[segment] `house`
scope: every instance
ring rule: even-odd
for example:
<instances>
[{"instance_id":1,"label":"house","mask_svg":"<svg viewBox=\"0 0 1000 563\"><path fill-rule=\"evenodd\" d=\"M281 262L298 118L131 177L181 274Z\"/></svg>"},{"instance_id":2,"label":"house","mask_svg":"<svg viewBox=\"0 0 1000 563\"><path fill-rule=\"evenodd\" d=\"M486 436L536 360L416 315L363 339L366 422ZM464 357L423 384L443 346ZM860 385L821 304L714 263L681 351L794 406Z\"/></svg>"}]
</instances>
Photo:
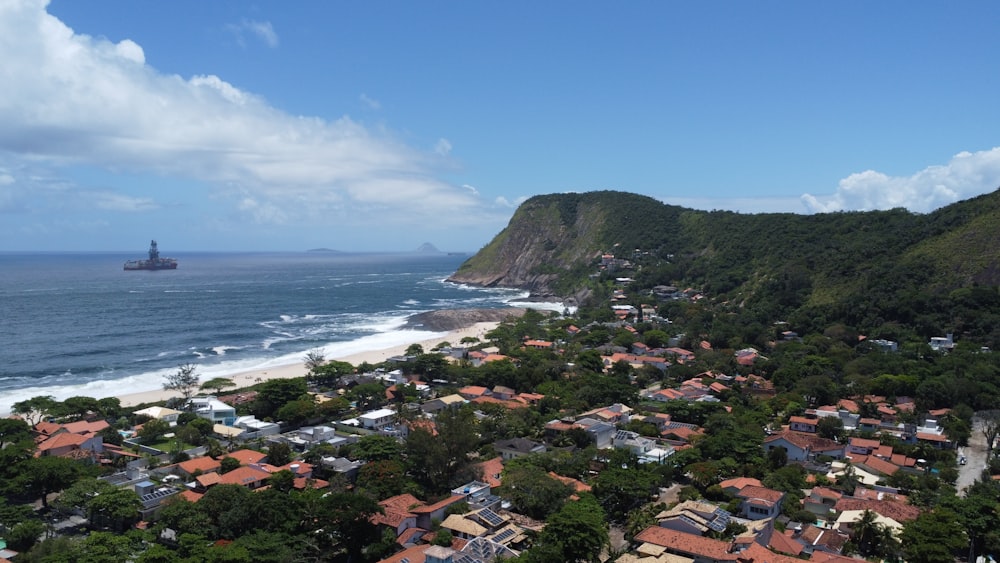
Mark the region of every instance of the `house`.
<instances>
[{"instance_id":1,"label":"house","mask_svg":"<svg viewBox=\"0 0 1000 563\"><path fill-rule=\"evenodd\" d=\"M401 494L378 502L383 510L383 514L374 514L371 518L372 523L378 526L382 526L392 529L398 538L407 529L417 527L417 515L410 510L424 503L410 494Z\"/></svg>"},{"instance_id":2,"label":"house","mask_svg":"<svg viewBox=\"0 0 1000 563\"><path fill-rule=\"evenodd\" d=\"M948 333L945 337L932 337L928 343L929 346L934 350L940 352L947 352L953 349L955 346L952 333Z\"/></svg>"},{"instance_id":3,"label":"house","mask_svg":"<svg viewBox=\"0 0 1000 563\"><path fill-rule=\"evenodd\" d=\"M867 456L873 453L873 451L879 448L881 444L878 440L868 439L856 437L852 437L849 441L847 449L847 453L852 455Z\"/></svg>"},{"instance_id":4,"label":"house","mask_svg":"<svg viewBox=\"0 0 1000 563\"><path fill-rule=\"evenodd\" d=\"M241 449L228 453L223 457L236 459L243 465L259 464L265 461L268 456L261 452L245 449Z\"/></svg>"},{"instance_id":5,"label":"house","mask_svg":"<svg viewBox=\"0 0 1000 563\"><path fill-rule=\"evenodd\" d=\"M547 450L545 444L522 438L514 438L512 439L500 440L494 443L494 450L501 456L504 461L536 453L543 453Z\"/></svg>"},{"instance_id":6,"label":"house","mask_svg":"<svg viewBox=\"0 0 1000 563\"><path fill-rule=\"evenodd\" d=\"M612 447L613 442L617 429L613 424L601 421L591 418L581 418L576 421L575 425L582 427L598 449L604 449Z\"/></svg>"},{"instance_id":7,"label":"house","mask_svg":"<svg viewBox=\"0 0 1000 563\"><path fill-rule=\"evenodd\" d=\"M817 429L818 419L799 416L791 416L789 420L789 429L793 431L812 433L816 433Z\"/></svg>"},{"instance_id":8,"label":"house","mask_svg":"<svg viewBox=\"0 0 1000 563\"><path fill-rule=\"evenodd\" d=\"M783 432L774 434L765 438L763 446L766 453L775 448L784 448L787 454L788 461L812 461L819 455L824 455L836 459L844 458L845 452L845 446L834 441L810 434L790 431Z\"/></svg>"},{"instance_id":9,"label":"house","mask_svg":"<svg viewBox=\"0 0 1000 563\"><path fill-rule=\"evenodd\" d=\"M650 526L635 536L634 540L640 544L637 550L641 553L650 553L658 551L658 554L671 554L682 558L691 563L714 563L728 561L736 562L737 558L735 554L730 553L730 543L701 536L677 531L657 526ZM680 558L667 560L680 562Z\"/></svg>"},{"instance_id":10,"label":"house","mask_svg":"<svg viewBox=\"0 0 1000 563\"><path fill-rule=\"evenodd\" d=\"M758 479L747 477L739 477L722 481L718 485L726 492L734 496L738 494L744 487L751 486L763 487L762 483Z\"/></svg>"},{"instance_id":11,"label":"house","mask_svg":"<svg viewBox=\"0 0 1000 563\"><path fill-rule=\"evenodd\" d=\"M218 484L231 484L240 485L253 490L264 486L270 478L271 474L256 464L242 466L220 476L218 480Z\"/></svg>"},{"instance_id":12,"label":"house","mask_svg":"<svg viewBox=\"0 0 1000 563\"><path fill-rule=\"evenodd\" d=\"M842 498L843 494L830 488L817 486L812 489L807 497L803 501L803 508L808 511L822 518L828 518L835 512L834 508L837 502Z\"/></svg>"},{"instance_id":13,"label":"house","mask_svg":"<svg viewBox=\"0 0 1000 563\"><path fill-rule=\"evenodd\" d=\"M211 421L216 424L222 424L228 426L232 426L236 419L236 409L212 396L205 396L203 397L193 397L188 400L187 409L201 417Z\"/></svg>"},{"instance_id":14,"label":"house","mask_svg":"<svg viewBox=\"0 0 1000 563\"><path fill-rule=\"evenodd\" d=\"M472 400L482 396L491 394L491 392L488 388L480 386L467 386L459 389L458 394L463 398L467 400Z\"/></svg>"},{"instance_id":15,"label":"house","mask_svg":"<svg viewBox=\"0 0 1000 563\"><path fill-rule=\"evenodd\" d=\"M358 471L366 463L360 460L353 461L347 458L331 456L321 458L321 465L328 470L343 476L346 482L353 483L356 479Z\"/></svg>"},{"instance_id":16,"label":"house","mask_svg":"<svg viewBox=\"0 0 1000 563\"><path fill-rule=\"evenodd\" d=\"M626 449L637 455L641 455L655 448L656 443L653 439L641 436L635 432L624 430L618 430L615 434L612 442L614 449Z\"/></svg>"},{"instance_id":17,"label":"house","mask_svg":"<svg viewBox=\"0 0 1000 563\"><path fill-rule=\"evenodd\" d=\"M686 533L698 535L705 535L710 531L721 532L725 530L732 517L731 513L713 504L699 501L689 500L680 503L672 508L658 513L656 517L660 527Z\"/></svg>"},{"instance_id":18,"label":"house","mask_svg":"<svg viewBox=\"0 0 1000 563\"><path fill-rule=\"evenodd\" d=\"M395 410L383 408L367 412L357 417L363 428L371 430L380 430L392 425L396 414Z\"/></svg>"},{"instance_id":19,"label":"house","mask_svg":"<svg viewBox=\"0 0 1000 563\"><path fill-rule=\"evenodd\" d=\"M221 462L207 456L190 459L177 464L177 468L185 474L190 477L203 474L212 473L217 473L221 468Z\"/></svg>"},{"instance_id":20,"label":"house","mask_svg":"<svg viewBox=\"0 0 1000 563\"><path fill-rule=\"evenodd\" d=\"M147 416L153 419L161 420L168 423L172 426L176 424L177 418L183 413L181 411L160 406L153 406L147 408L135 411L134 414Z\"/></svg>"},{"instance_id":21,"label":"house","mask_svg":"<svg viewBox=\"0 0 1000 563\"><path fill-rule=\"evenodd\" d=\"M848 536L835 529L824 528L809 524L802 531L795 539L803 545L803 553L810 554L818 551L835 554L840 554L844 544L849 540Z\"/></svg>"},{"instance_id":22,"label":"house","mask_svg":"<svg viewBox=\"0 0 1000 563\"><path fill-rule=\"evenodd\" d=\"M737 493L736 497L742 500L740 507L742 515L751 520L758 520L774 518L780 513L782 500L785 497L783 492L763 487L750 485L743 488Z\"/></svg>"}]
</instances>

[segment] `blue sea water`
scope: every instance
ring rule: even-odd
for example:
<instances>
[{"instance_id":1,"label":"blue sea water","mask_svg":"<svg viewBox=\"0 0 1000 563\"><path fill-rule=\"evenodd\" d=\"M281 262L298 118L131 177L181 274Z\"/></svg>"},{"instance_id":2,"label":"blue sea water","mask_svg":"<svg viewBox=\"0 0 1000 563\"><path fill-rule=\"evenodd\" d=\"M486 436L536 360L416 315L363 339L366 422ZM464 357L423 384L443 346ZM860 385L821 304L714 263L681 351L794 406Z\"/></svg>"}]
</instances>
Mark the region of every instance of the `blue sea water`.
<instances>
[{"instance_id":1,"label":"blue sea water","mask_svg":"<svg viewBox=\"0 0 1000 563\"><path fill-rule=\"evenodd\" d=\"M115 253L0 253L0 413L7 412L12 403L38 395L52 395L59 399L77 395L103 397L160 388L165 375L175 372L180 364L194 363L203 379L276 366L300 363L306 351L321 348L328 359L437 337L437 333L402 328L412 314L436 309L510 307L528 295L514 290L476 288L444 282L465 257L440 254L247 253L162 253L179 259L177 271L122 271L123 261L140 257Z\"/></svg>"}]
</instances>

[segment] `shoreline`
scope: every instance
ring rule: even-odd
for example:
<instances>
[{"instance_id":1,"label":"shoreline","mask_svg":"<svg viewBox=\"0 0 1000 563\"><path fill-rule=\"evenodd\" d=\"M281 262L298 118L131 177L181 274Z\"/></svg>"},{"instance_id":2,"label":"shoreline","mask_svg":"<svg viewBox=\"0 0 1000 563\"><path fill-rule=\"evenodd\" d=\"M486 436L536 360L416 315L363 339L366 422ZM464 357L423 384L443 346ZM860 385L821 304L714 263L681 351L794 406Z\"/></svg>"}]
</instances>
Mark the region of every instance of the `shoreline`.
<instances>
[{"instance_id":1,"label":"shoreline","mask_svg":"<svg viewBox=\"0 0 1000 563\"><path fill-rule=\"evenodd\" d=\"M411 344L420 344L427 351L444 341L457 345L463 337L474 337L483 340L485 334L500 325L498 321L484 321L446 332L442 332L436 336L386 348L361 351L349 354L326 357L328 361L343 361L356 366L362 363L378 364L394 356L402 355ZM309 373L303 362L260 368L237 373L229 377L236 385L233 390L249 387L273 379L285 379L303 377ZM158 389L113 395L121 401L122 407L130 408L140 404L165 401L180 394L173 391L167 391ZM227 394L228 390L221 393Z\"/></svg>"}]
</instances>

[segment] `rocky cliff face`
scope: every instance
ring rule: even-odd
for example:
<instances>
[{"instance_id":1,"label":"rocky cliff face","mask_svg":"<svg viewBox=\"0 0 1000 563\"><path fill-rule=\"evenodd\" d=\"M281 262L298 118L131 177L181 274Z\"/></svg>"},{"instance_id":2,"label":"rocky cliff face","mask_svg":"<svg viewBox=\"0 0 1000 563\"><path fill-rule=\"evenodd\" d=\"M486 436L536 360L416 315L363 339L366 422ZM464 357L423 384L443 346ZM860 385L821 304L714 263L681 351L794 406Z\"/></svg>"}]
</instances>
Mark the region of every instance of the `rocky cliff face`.
<instances>
[{"instance_id":1,"label":"rocky cliff face","mask_svg":"<svg viewBox=\"0 0 1000 563\"><path fill-rule=\"evenodd\" d=\"M604 222L604 213L601 207L583 202L568 208L564 199L542 196L528 200L517 211L506 228L485 247L462 265L449 281L489 287L511 287L529 290L535 299L562 299L570 296L557 294L555 285L561 275L570 270L592 262L601 252L596 236Z\"/></svg>"}]
</instances>

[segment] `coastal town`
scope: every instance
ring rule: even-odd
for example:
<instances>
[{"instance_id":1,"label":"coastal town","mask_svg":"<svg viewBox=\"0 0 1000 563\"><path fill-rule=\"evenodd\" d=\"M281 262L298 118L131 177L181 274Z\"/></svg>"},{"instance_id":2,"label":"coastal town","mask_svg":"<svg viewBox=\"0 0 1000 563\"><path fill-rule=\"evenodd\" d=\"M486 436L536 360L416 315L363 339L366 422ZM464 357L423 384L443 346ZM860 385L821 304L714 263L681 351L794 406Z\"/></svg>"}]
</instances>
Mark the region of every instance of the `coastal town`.
<instances>
[{"instance_id":1,"label":"coastal town","mask_svg":"<svg viewBox=\"0 0 1000 563\"><path fill-rule=\"evenodd\" d=\"M845 563L862 559L933 561L959 550L973 556L993 548L996 510L969 521L972 507L1000 500L1000 469L991 452L1000 420L997 412L949 401L889 370L893 362L912 361L899 343L838 334L800 336L781 322L769 327L767 345L722 347L709 335L678 331L708 305L702 291L661 286L632 295L627 263L605 254L600 263L610 295L605 306L573 315L523 310L483 332L427 347L417 343L377 364L329 360L316 351L305 354L301 377L269 379L244 388L230 379L199 380L196 366L183 366L163 384L169 399L125 408L119 399L37 397L17 404L0 435L7 487L0 523L0 561L83 561L82 554L103 552L105 561L378 561L382 562L615 561L625 563L816 562ZM838 357L881 364L887 371L837 386L817 368ZM919 346L928 364L962 355L992 362L988 350L965 350L948 334ZM309 538L295 548L290 538Z\"/></svg>"}]
</instances>

